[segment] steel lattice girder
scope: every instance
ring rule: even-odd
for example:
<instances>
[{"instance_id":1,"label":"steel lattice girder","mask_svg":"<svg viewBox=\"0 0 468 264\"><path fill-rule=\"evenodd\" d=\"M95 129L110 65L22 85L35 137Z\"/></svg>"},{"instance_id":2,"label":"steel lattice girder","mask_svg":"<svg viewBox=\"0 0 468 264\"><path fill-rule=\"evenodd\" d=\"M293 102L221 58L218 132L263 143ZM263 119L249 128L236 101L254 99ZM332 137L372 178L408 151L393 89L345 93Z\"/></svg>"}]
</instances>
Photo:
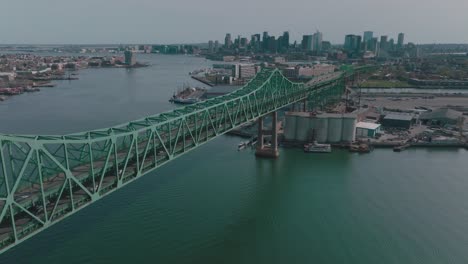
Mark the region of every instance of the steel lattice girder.
<instances>
[{"instance_id":1,"label":"steel lattice girder","mask_svg":"<svg viewBox=\"0 0 468 264\"><path fill-rule=\"evenodd\" d=\"M307 98L309 94L321 93L320 88L343 87L342 79L350 74L344 73L329 80L308 87L302 83L293 83L284 77L278 70L264 69L246 85L233 93L172 111L148 117L115 127L62 136L40 136L0 135L0 253L37 233L147 173L215 138L245 123Z\"/></svg>"}]
</instances>

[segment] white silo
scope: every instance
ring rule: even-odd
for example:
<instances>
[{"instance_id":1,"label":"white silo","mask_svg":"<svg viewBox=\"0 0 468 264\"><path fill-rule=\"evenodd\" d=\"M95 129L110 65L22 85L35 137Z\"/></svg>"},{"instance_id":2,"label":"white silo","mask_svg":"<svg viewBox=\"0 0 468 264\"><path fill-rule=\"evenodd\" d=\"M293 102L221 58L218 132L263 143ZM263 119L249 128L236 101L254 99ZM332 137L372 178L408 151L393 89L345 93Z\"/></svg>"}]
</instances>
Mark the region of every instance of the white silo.
<instances>
[{"instance_id":1,"label":"white silo","mask_svg":"<svg viewBox=\"0 0 468 264\"><path fill-rule=\"evenodd\" d=\"M329 116L328 121L328 139L327 137L328 142L332 143L336 143L341 142L342 130L342 119L341 115L331 115L333 116Z\"/></svg>"},{"instance_id":2,"label":"white silo","mask_svg":"<svg viewBox=\"0 0 468 264\"><path fill-rule=\"evenodd\" d=\"M321 116L317 116L316 123L316 139L319 143L323 143L327 142L328 132L328 117L323 115L319 115Z\"/></svg>"},{"instance_id":3,"label":"white silo","mask_svg":"<svg viewBox=\"0 0 468 264\"><path fill-rule=\"evenodd\" d=\"M286 113L285 118L285 122L284 135L286 140L289 141L294 141L295 139L296 133L296 129L297 117L294 115L290 113Z\"/></svg>"},{"instance_id":4,"label":"white silo","mask_svg":"<svg viewBox=\"0 0 468 264\"><path fill-rule=\"evenodd\" d=\"M313 139L316 140L317 134L317 120L318 120L315 116L311 116L309 119L309 129L308 138L309 140Z\"/></svg>"},{"instance_id":5,"label":"white silo","mask_svg":"<svg viewBox=\"0 0 468 264\"><path fill-rule=\"evenodd\" d=\"M309 117L306 115L302 114L302 115L297 116L296 127L296 140L299 141L303 142L307 141L307 137L309 129Z\"/></svg>"},{"instance_id":6,"label":"white silo","mask_svg":"<svg viewBox=\"0 0 468 264\"><path fill-rule=\"evenodd\" d=\"M343 118L342 138L342 141L345 142L352 142L355 140L356 132L356 116L354 116L348 115Z\"/></svg>"}]
</instances>

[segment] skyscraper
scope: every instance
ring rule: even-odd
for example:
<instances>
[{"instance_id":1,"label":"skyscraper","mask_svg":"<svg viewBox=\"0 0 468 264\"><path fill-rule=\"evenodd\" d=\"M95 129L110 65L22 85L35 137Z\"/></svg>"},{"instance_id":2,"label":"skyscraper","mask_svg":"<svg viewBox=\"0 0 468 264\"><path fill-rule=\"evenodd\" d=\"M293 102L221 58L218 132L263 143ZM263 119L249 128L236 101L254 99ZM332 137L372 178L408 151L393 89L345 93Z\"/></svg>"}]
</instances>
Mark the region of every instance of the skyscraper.
<instances>
[{"instance_id":1,"label":"skyscraper","mask_svg":"<svg viewBox=\"0 0 468 264\"><path fill-rule=\"evenodd\" d=\"M259 40L257 38L256 35L251 35L251 37L250 44L253 45Z\"/></svg>"},{"instance_id":2,"label":"skyscraper","mask_svg":"<svg viewBox=\"0 0 468 264\"><path fill-rule=\"evenodd\" d=\"M233 46L233 48L239 48L240 46L240 35L238 35L238 37L234 39Z\"/></svg>"},{"instance_id":3,"label":"skyscraper","mask_svg":"<svg viewBox=\"0 0 468 264\"><path fill-rule=\"evenodd\" d=\"M255 34L251 36L250 46L252 50L259 51L261 46L260 47L261 41L261 35L259 34Z\"/></svg>"},{"instance_id":4,"label":"skyscraper","mask_svg":"<svg viewBox=\"0 0 468 264\"><path fill-rule=\"evenodd\" d=\"M289 49L290 41L289 33L290 32L286 31L283 33L282 40L282 45L283 49L287 50Z\"/></svg>"},{"instance_id":5,"label":"skyscraper","mask_svg":"<svg viewBox=\"0 0 468 264\"><path fill-rule=\"evenodd\" d=\"M363 42L364 44L364 49L367 50L371 50L370 47L371 43L370 43L373 38L373 32L371 31L365 31L364 34Z\"/></svg>"},{"instance_id":6,"label":"skyscraper","mask_svg":"<svg viewBox=\"0 0 468 264\"><path fill-rule=\"evenodd\" d=\"M313 36L311 35L303 35L302 44L302 49L306 51L312 51L312 42Z\"/></svg>"},{"instance_id":7,"label":"skyscraper","mask_svg":"<svg viewBox=\"0 0 468 264\"><path fill-rule=\"evenodd\" d=\"M268 48L268 44L269 36L268 32L264 31L266 32L263 32L262 43L263 50L266 51Z\"/></svg>"},{"instance_id":8,"label":"skyscraper","mask_svg":"<svg viewBox=\"0 0 468 264\"><path fill-rule=\"evenodd\" d=\"M245 48L247 47L248 43L248 39L244 37L243 36L240 40L240 47Z\"/></svg>"},{"instance_id":9,"label":"skyscraper","mask_svg":"<svg viewBox=\"0 0 468 264\"><path fill-rule=\"evenodd\" d=\"M232 43L231 34L227 33L225 37L225 42L224 44L225 48L230 49L232 45Z\"/></svg>"},{"instance_id":10,"label":"skyscraper","mask_svg":"<svg viewBox=\"0 0 468 264\"><path fill-rule=\"evenodd\" d=\"M271 53L276 53L277 51L277 46L278 48L277 42L274 36L270 36L267 41L267 50Z\"/></svg>"},{"instance_id":11,"label":"skyscraper","mask_svg":"<svg viewBox=\"0 0 468 264\"><path fill-rule=\"evenodd\" d=\"M356 52L360 52L361 48L362 38L360 35L356 35L350 34L345 36L345 40L344 49L348 52L352 53Z\"/></svg>"},{"instance_id":12,"label":"skyscraper","mask_svg":"<svg viewBox=\"0 0 468 264\"><path fill-rule=\"evenodd\" d=\"M395 48L395 42L393 38L391 38L388 43L387 48L387 50L393 51Z\"/></svg>"},{"instance_id":13,"label":"skyscraper","mask_svg":"<svg viewBox=\"0 0 468 264\"><path fill-rule=\"evenodd\" d=\"M388 48L388 36L381 36L380 41L380 50L382 50L386 51Z\"/></svg>"},{"instance_id":14,"label":"skyscraper","mask_svg":"<svg viewBox=\"0 0 468 264\"><path fill-rule=\"evenodd\" d=\"M364 33L364 37L363 39L365 43L369 43L367 42L370 41L373 37L373 32L371 31L365 31Z\"/></svg>"},{"instance_id":15,"label":"skyscraper","mask_svg":"<svg viewBox=\"0 0 468 264\"><path fill-rule=\"evenodd\" d=\"M362 36L358 35L356 35L355 38L354 47L354 51L359 52L361 51L362 40Z\"/></svg>"},{"instance_id":16,"label":"skyscraper","mask_svg":"<svg viewBox=\"0 0 468 264\"><path fill-rule=\"evenodd\" d=\"M398 49L402 49L404 45L404 33L399 33L398 36L398 42L397 47Z\"/></svg>"},{"instance_id":17,"label":"skyscraper","mask_svg":"<svg viewBox=\"0 0 468 264\"><path fill-rule=\"evenodd\" d=\"M277 40L276 39L277 51L281 53L284 51L285 47L283 46L284 44L283 40L283 36L279 36Z\"/></svg>"},{"instance_id":18,"label":"skyscraper","mask_svg":"<svg viewBox=\"0 0 468 264\"><path fill-rule=\"evenodd\" d=\"M312 47L313 51L320 52L322 49L323 34L321 32L317 31L317 32L313 34L312 41Z\"/></svg>"},{"instance_id":19,"label":"skyscraper","mask_svg":"<svg viewBox=\"0 0 468 264\"><path fill-rule=\"evenodd\" d=\"M376 37L377 38L372 38L369 42L368 46L368 50L374 52L375 55L378 55L379 47L378 42L378 38Z\"/></svg>"},{"instance_id":20,"label":"skyscraper","mask_svg":"<svg viewBox=\"0 0 468 264\"><path fill-rule=\"evenodd\" d=\"M346 35L345 38L344 49L347 50L347 51L352 50L353 40L355 35L349 34L350 35Z\"/></svg>"},{"instance_id":21,"label":"skyscraper","mask_svg":"<svg viewBox=\"0 0 468 264\"><path fill-rule=\"evenodd\" d=\"M211 53L213 53L214 49L214 43L211 39L208 43L208 51Z\"/></svg>"}]
</instances>

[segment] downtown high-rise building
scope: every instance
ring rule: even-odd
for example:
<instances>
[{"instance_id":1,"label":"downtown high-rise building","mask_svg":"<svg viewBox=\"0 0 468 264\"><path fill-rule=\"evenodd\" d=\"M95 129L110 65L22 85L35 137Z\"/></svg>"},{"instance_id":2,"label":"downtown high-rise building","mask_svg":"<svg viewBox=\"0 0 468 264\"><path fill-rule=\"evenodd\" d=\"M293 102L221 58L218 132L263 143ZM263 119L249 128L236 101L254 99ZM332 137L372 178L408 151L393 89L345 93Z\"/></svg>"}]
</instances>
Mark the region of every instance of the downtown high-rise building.
<instances>
[{"instance_id":1,"label":"downtown high-rise building","mask_svg":"<svg viewBox=\"0 0 468 264\"><path fill-rule=\"evenodd\" d=\"M240 43L239 47L246 48L249 43L247 38L243 37L239 39L241 40L240 41L239 45Z\"/></svg>"},{"instance_id":2,"label":"downtown high-rise building","mask_svg":"<svg viewBox=\"0 0 468 264\"><path fill-rule=\"evenodd\" d=\"M303 35L302 42L302 49L305 51L312 51L313 40L313 36L311 35Z\"/></svg>"},{"instance_id":3,"label":"downtown high-rise building","mask_svg":"<svg viewBox=\"0 0 468 264\"><path fill-rule=\"evenodd\" d=\"M371 31L365 31L364 34L363 38L364 50L371 50L370 47L371 42L370 44L370 42L373 38L373 32Z\"/></svg>"},{"instance_id":4,"label":"downtown high-rise building","mask_svg":"<svg viewBox=\"0 0 468 264\"><path fill-rule=\"evenodd\" d=\"M261 47L261 35L259 34L255 34L251 36L250 47L255 51L260 51Z\"/></svg>"},{"instance_id":5,"label":"downtown high-rise building","mask_svg":"<svg viewBox=\"0 0 468 264\"><path fill-rule=\"evenodd\" d=\"M373 32L371 31L365 31L364 34L363 39L364 43L366 43L372 39L373 39Z\"/></svg>"},{"instance_id":6,"label":"downtown high-rise building","mask_svg":"<svg viewBox=\"0 0 468 264\"><path fill-rule=\"evenodd\" d=\"M289 33L290 32L286 31L283 33L282 40L282 45L283 49L288 50L289 48L290 42L290 38Z\"/></svg>"},{"instance_id":7,"label":"downtown high-rise building","mask_svg":"<svg viewBox=\"0 0 468 264\"><path fill-rule=\"evenodd\" d=\"M404 45L404 33L399 33L398 36L397 48L400 49L402 49Z\"/></svg>"},{"instance_id":8,"label":"downtown high-rise building","mask_svg":"<svg viewBox=\"0 0 468 264\"><path fill-rule=\"evenodd\" d=\"M387 50L392 51L395 49L395 42L393 38L391 38L388 42Z\"/></svg>"},{"instance_id":9,"label":"downtown high-rise building","mask_svg":"<svg viewBox=\"0 0 468 264\"><path fill-rule=\"evenodd\" d=\"M368 42L367 50L372 52L376 55L378 55L380 48L379 44L378 39L376 36L375 38L373 38L369 41Z\"/></svg>"},{"instance_id":10,"label":"downtown high-rise building","mask_svg":"<svg viewBox=\"0 0 468 264\"><path fill-rule=\"evenodd\" d=\"M348 34L350 35L346 35L345 38L344 49L349 52L358 52L361 50L361 46L362 38L360 35Z\"/></svg>"},{"instance_id":11,"label":"downtown high-rise building","mask_svg":"<svg viewBox=\"0 0 468 264\"><path fill-rule=\"evenodd\" d=\"M262 47L264 51L268 50L268 46L269 36L268 32L264 31L266 32L263 32L262 41Z\"/></svg>"},{"instance_id":12,"label":"downtown high-rise building","mask_svg":"<svg viewBox=\"0 0 468 264\"><path fill-rule=\"evenodd\" d=\"M317 31L317 32L313 34L312 39L312 50L316 52L320 52L322 49L323 34L321 32Z\"/></svg>"},{"instance_id":13,"label":"downtown high-rise building","mask_svg":"<svg viewBox=\"0 0 468 264\"><path fill-rule=\"evenodd\" d=\"M388 36L384 35L382 37L381 35L380 42L380 50L384 51L388 50Z\"/></svg>"},{"instance_id":14,"label":"downtown high-rise building","mask_svg":"<svg viewBox=\"0 0 468 264\"><path fill-rule=\"evenodd\" d=\"M277 41L275 37L276 36L269 36L268 40L267 41L267 48L266 50L271 53L276 53L278 48Z\"/></svg>"},{"instance_id":15,"label":"downtown high-rise building","mask_svg":"<svg viewBox=\"0 0 468 264\"><path fill-rule=\"evenodd\" d=\"M208 43L208 51L211 53L215 52L214 51L214 43L211 39Z\"/></svg>"},{"instance_id":16,"label":"downtown high-rise building","mask_svg":"<svg viewBox=\"0 0 468 264\"><path fill-rule=\"evenodd\" d=\"M231 34L229 33L227 33L225 37L224 46L225 48L230 49L232 45L232 41Z\"/></svg>"}]
</instances>

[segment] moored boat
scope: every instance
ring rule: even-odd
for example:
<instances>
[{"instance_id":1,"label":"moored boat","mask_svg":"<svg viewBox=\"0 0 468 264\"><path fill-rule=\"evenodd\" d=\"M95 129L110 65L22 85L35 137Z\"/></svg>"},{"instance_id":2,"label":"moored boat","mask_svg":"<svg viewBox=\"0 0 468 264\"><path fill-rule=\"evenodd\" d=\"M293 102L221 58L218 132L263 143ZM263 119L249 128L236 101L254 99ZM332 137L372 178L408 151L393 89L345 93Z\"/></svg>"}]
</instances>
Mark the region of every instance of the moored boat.
<instances>
[{"instance_id":1,"label":"moored boat","mask_svg":"<svg viewBox=\"0 0 468 264\"><path fill-rule=\"evenodd\" d=\"M173 103L180 104L193 104L198 102L201 101L201 97L205 94L206 90L207 89L201 88L196 88L188 86L187 85L184 89L176 93L171 97L169 101Z\"/></svg>"},{"instance_id":2,"label":"moored boat","mask_svg":"<svg viewBox=\"0 0 468 264\"><path fill-rule=\"evenodd\" d=\"M331 145L329 144L320 144L316 142L312 142L314 143L311 143L304 145L304 152L309 153L330 153L331 151Z\"/></svg>"},{"instance_id":3,"label":"moored boat","mask_svg":"<svg viewBox=\"0 0 468 264\"><path fill-rule=\"evenodd\" d=\"M363 153L368 153L372 150L370 146L367 144L351 144L349 150L350 152Z\"/></svg>"}]
</instances>

